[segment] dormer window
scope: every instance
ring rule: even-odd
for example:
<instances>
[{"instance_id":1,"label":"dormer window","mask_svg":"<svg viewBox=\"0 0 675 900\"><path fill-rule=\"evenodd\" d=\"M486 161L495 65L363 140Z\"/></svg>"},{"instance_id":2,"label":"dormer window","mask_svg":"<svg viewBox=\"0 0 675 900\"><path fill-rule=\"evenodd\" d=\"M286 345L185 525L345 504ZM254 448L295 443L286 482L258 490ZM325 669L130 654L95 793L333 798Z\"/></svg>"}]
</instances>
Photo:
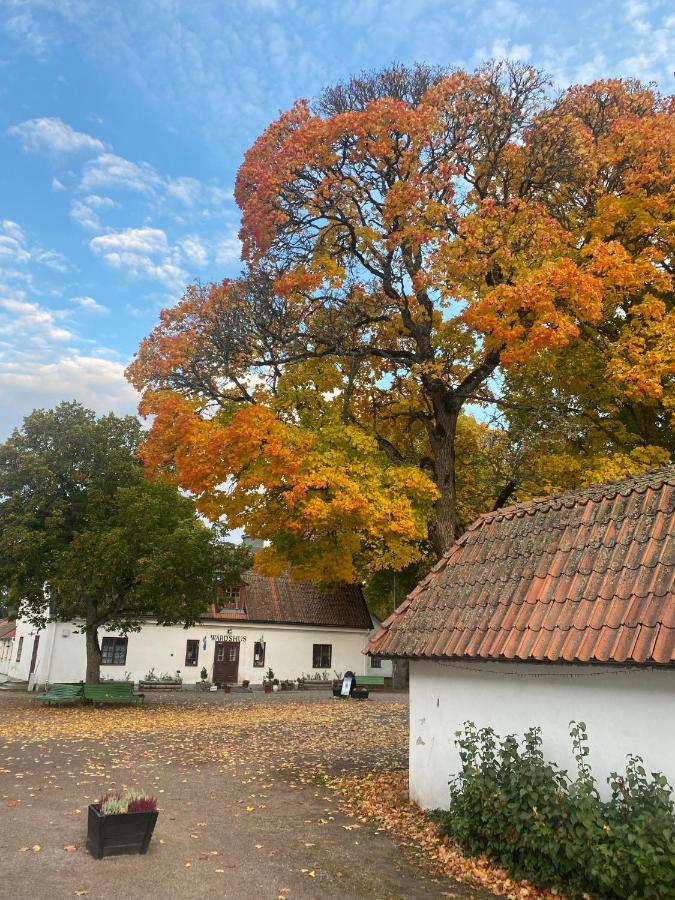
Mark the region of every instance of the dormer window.
<instances>
[{"instance_id":1,"label":"dormer window","mask_svg":"<svg viewBox=\"0 0 675 900\"><path fill-rule=\"evenodd\" d=\"M221 587L219 591L216 607L218 612L226 612L229 610L240 608L241 588L240 586L228 587Z\"/></svg>"}]
</instances>

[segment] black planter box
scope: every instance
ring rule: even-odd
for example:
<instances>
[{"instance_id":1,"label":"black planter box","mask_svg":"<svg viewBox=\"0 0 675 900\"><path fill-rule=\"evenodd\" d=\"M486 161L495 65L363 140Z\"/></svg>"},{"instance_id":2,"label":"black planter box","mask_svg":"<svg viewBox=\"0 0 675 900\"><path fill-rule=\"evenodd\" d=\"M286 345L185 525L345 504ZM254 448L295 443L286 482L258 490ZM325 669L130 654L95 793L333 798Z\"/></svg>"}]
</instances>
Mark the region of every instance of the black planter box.
<instances>
[{"instance_id":1,"label":"black planter box","mask_svg":"<svg viewBox=\"0 0 675 900\"><path fill-rule=\"evenodd\" d=\"M91 804L88 808L88 830L86 846L95 858L100 859L105 856L133 853L146 853L151 839L159 811L125 813L103 816L95 805Z\"/></svg>"}]
</instances>

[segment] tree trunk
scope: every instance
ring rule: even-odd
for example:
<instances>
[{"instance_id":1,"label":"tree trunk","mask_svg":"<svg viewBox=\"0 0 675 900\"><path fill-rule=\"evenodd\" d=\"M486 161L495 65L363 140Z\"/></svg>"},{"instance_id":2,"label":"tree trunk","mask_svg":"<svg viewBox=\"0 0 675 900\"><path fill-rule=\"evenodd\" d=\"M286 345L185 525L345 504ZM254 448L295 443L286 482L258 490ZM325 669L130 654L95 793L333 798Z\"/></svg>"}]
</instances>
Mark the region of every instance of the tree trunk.
<instances>
[{"instance_id":1,"label":"tree trunk","mask_svg":"<svg viewBox=\"0 0 675 900\"><path fill-rule=\"evenodd\" d=\"M86 684L96 684L100 683L100 669L102 657L98 636L97 625L88 615L85 633L86 639Z\"/></svg>"},{"instance_id":2,"label":"tree trunk","mask_svg":"<svg viewBox=\"0 0 675 900\"><path fill-rule=\"evenodd\" d=\"M392 688L397 689L406 689L409 685L409 664L407 659L395 658L392 661Z\"/></svg>"},{"instance_id":3,"label":"tree trunk","mask_svg":"<svg viewBox=\"0 0 675 900\"><path fill-rule=\"evenodd\" d=\"M455 450L457 414L445 417L444 428L437 428L437 439L432 442L434 461L435 480L440 496L434 506L434 515L430 525L430 537L439 560L451 547L457 538L457 522L455 468Z\"/></svg>"}]
</instances>

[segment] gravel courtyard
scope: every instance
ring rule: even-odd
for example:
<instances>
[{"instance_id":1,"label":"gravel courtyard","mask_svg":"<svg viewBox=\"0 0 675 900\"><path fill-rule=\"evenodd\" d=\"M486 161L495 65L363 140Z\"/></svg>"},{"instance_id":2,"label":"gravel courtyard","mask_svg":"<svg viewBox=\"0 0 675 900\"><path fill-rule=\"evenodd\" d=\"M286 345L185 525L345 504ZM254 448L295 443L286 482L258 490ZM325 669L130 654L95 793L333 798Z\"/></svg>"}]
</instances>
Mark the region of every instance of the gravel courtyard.
<instances>
[{"instance_id":1,"label":"gravel courtyard","mask_svg":"<svg viewBox=\"0 0 675 900\"><path fill-rule=\"evenodd\" d=\"M405 766L407 754L407 697L379 694L366 703L334 701L321 691L290 694L159 694L149 696L144 708L40 708L24 694L0 693L0 852L3 860L2 897L60 900L67 897L176 900L189 897L274 898L374 898L482 897L489 895L441 877L388 834L340 812L336 798L324 783L324 777L363 771L381 772ZM148 855L92 859L85 848L87 805L107 790L135 785L157 795L161 812Z\"/></svg>"}]
</instances>

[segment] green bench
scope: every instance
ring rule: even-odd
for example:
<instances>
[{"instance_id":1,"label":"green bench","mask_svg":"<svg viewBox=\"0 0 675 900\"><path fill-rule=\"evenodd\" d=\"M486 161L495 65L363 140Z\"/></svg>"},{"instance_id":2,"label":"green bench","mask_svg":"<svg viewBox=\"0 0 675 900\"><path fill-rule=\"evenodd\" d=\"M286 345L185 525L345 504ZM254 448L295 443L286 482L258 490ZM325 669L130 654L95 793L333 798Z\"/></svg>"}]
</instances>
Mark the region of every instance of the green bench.
<instances>
[{"instance_id":1,"label":"green bench","mask_svg":"<svg viewBox=\"0 0 675 900\"><path fill-rule=\"evenodd\" d=\"M384 676L374 675L357 675L356 677L358 686L371 687L385 687L385 680Z\"/></svg>"},{"instance_id":2,"label":"green bench","mask_svg":"<svg viewBox=\"0 0 675 900\"><path fill-rule=\"evenodd\" d=\"M130 682L116 682L114 683L88 684L84 685L84 699L95 705L104 703L113 704L122 704L139 703L145 699L145 695L141 693L135 693L133 684Z\"/></svg>"},{"instance_id":3,"label":"green bench","mask_svg":"<svg viewBox=\"0 0 675 900\"><path fill-rule=\"evenodd\" d=\"M83 699L83 685L80 683L75 684L71 683L54 683L46 693L36 694L33 698L33 700L45 703L48 705L55 704L78 703Z\"/></svg>"}]
</instances>

